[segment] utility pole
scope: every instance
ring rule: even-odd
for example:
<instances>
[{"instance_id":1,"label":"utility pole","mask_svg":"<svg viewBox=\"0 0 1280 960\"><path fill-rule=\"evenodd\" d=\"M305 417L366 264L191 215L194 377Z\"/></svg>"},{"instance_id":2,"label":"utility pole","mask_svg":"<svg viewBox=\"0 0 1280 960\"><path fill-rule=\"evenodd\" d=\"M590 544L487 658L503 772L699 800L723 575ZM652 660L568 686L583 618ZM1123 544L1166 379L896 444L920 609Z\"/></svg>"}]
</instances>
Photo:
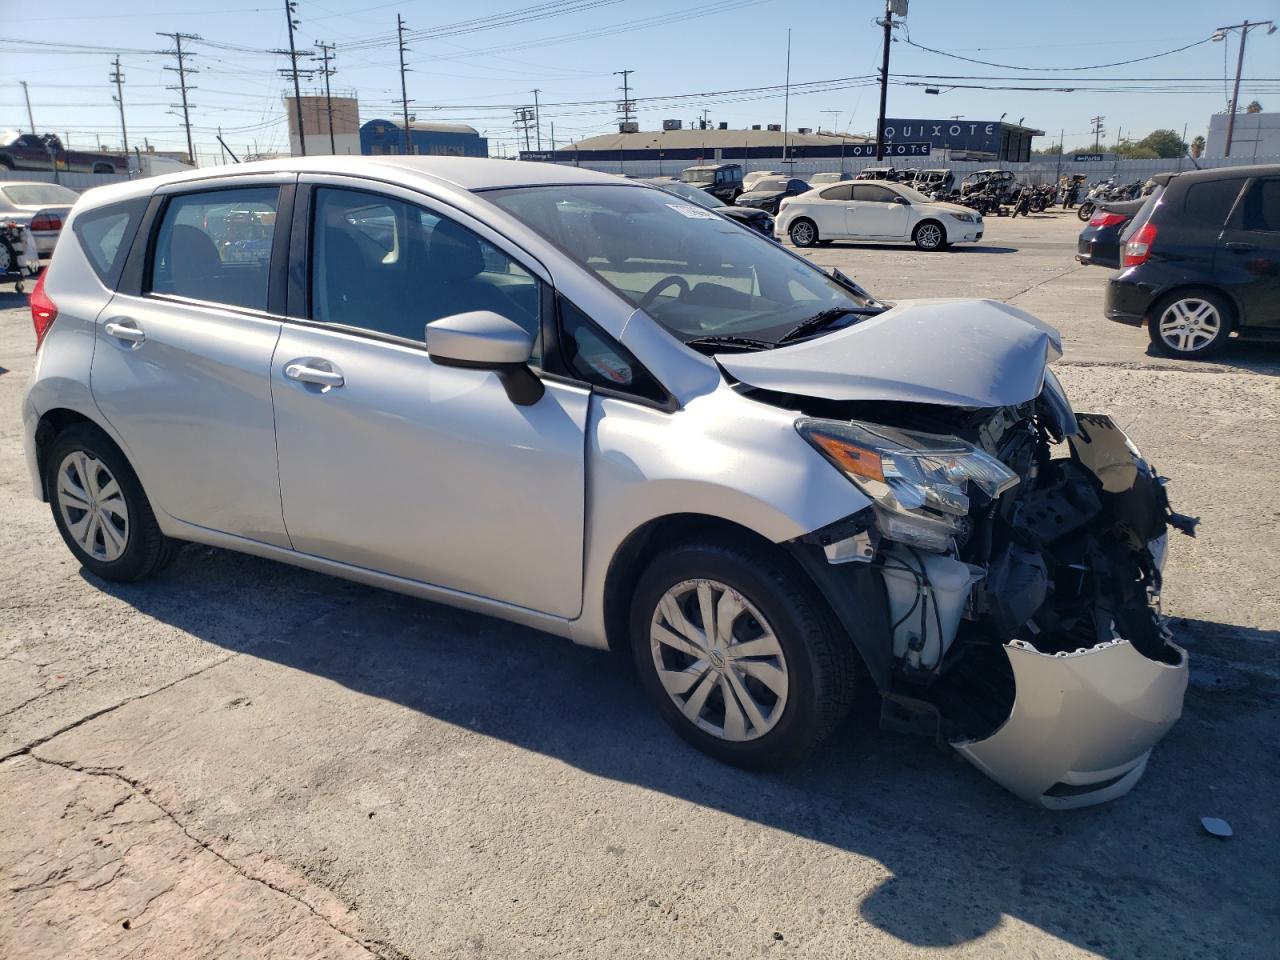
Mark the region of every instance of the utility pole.
<instances>
[{"instance_id":1,"label":"utility pole","mask_svg":"<svg viewBox=\"0 0 1280 960\"><path fill-rule=\"evenodd\" d=\"M614 74L623 77L622 89L624 96L622 101L617 104L617 109L621 113L620 124L624 125L631 122L634 106L630 96L629 76L636 71L629 69L614 72Z\"/></svg>"},{"instance_id":2,"label":"utility pole","mask_svg":"<svg viewBox=\"0 0 1280 960\"><path fill-rule=\"evenodd\" d=\"M315 45L321 49L321 55L317 58L323 62L320 71L324 77L326 106L331 153L336 155L336 143L334 131L333 110L330 86L330 77L337 71L329 65L334 59L335 44L317 41Z\"/></svg>"},{"instance_id":3,"label":"utility pole","mask_svg":"<svg viewBox=\"0 0 1280 960\"><path fill-rule=\"evenodd\" d=\"M407 51L404 40L405 24L401 15L397 13L397 26L400 76L402 95L401 100L403 121L404 151L406 155L412 154L411 135L409 124L409 105L410 101L407 97L406 74L405 55Z\"/></svg>"},{"instance_id":4,"label":"utility pole","mask_svg":"<svg viewBox=\"0 0 1280 960\"><path fill-rule=\"evenodd\" d=\"M791 50L791 28L787 30L787 45L785 79L784 109L782 164L787 164L787 151L789 131L789 85Z\"/></svg>"},{"instance_id":5,"label":"utility pole","mask_svg":"<svg viewBox=\"0 0 1280 960\"><path fill-rule=\"evenodd\" d=\"M887 100L887 89L889 72L890 46L892 41L893 17L896 12L900 18L905 18L908 4L906 0L886 0L885 18L878 22L883 28L883 51L880 84L880 97L877 130L876 160L881 161L884 157L884 134Z\"/></svg>"},{"instance_id":6,"label":"utility pole","mask_svg":"<svg viewBox=\"0 0 1280 960\"><path fill-rule=\"evenodd\" d=\"M197 35L185 34L176 32L172 34L157 32L157 35L173 39L176 49L171 53L177 58L177 67L166 66L162 69L178 73L179 87L167 86L166 89L181 91L181 106L188 147L189 162L195 166L195 154L191 131L190 112L191 105L188 100L188 92L198 88L187 86L186 75L200 72L186 65L186 59L195 55L182 49L182 40L197 40L202 39ZM176 108L176 104L170 106Z\"/></svg>"},{"instance_id":7,"label":"utility pole","mask_svg":"<svg viewBox=\"0 0 1280 960\"><path fill-rule=\"evenodd\" d=\"M1246 19L1242 24L1218 27L1212 37L1214 41L1224 40L1229 31L1240 30L1240 45L1238 53L1237 66L1232 97L1229 105L1224 157L1230 157L1234 131L1235 116L1239 109L1238 102L1247 37L1250 30L1263 26L1267 27L1267 35L1276 32L1276 27L1272 21L1251 22Z\"/></svg>"},{"instance_id":8,"label":"utility pole","mask_svg":"<svg viewBox=\"0 0 1280 960\"><path fill-rule=\"evenodd\" d=\"M310 75L312 71L304 70L300 71L298 65L299 57L314 57L313 51L308 50L300 51L295 48L295 29L301 25L294 17L297 7L295 0L284 0L288 31L289 45L288 50L274 50L269 52L290 57L290 67L276 71L282 76L291 77L295 96L295 111L300 155L305 156L307 153L306 149L303 110L301 102L299 75L303 73Z\"/></svg>"},{"instance_id":9,"label":"utility pole","mask_svg":"<svg viewBox=\"0 0 1280 960\"><path fill-rule=\"evenodd\" d=\"M216 135L220 145L220 160L224 165L226 161L226 148L224 140L223 140L221 127L219 124L217 135Z\"/></svg>"},{"instance_id":10,"label":"utility pole","mask_svg":"<svg viewBox=\"0 0 1280 960\"><path fill-rule=\"evenodd\" d=\"M1099 115L1089 119L1095 134L1095 153L1100 152L1100 138L1104 130L1104 126L1105 116Z\"/></svg>"},{"instance_id":11,"label":"utility pole","mask_svg":"<svg viewBox=\"0 0 1280 960\"><path fill-rule=\"evenodd\" d=\"M542 148L540 130L540 109L538 96L541 91L538 87L531 91L534 97L535 102L534 109L534 117L536 132L536 138L537 148L540 153Z\"/></svg>"},{"instance_id":12,"label":"utility pole","mask_svg":"<svg viewBox=\"0 0 1280 960\"><path fill-rule=\"evenodd\" d=\"M551 149L553 162L554 160L554 156L556 149L556 141L554 127L554 121L552 120L550 123Z\"/></svg>"},{"instance_id":13,"label":"utility pole","mask_svg":"<svg viewBox=\"0 0 1280 960\"><path fill-rule=\"evenodd\" d=\"M530 142L530 128L535 124L535 112L533 108L527 107L523 107L515 109L515 120L513 125L517 130L517 152L519 145L519 132L523 131L526 153L532 149Z\"/></svg>"},{"instance_id":14,"label":"utility pole","mask_svg":"<svg viewBox=\"0 0 1280 960\"><path fill-rule=\"evenodd\" d=\"M34 135L36 132L31 105L28 86L28 82L24 80L20 82L24 91L24 95L28 117L30 132Z\"/></svg>"},{"instance_id":15,"label":"utility pole","mask_svg":"<svg viewBox=\"0 0 1280 960\"><path fill-rule=\"evenodd\" d=\"M116 84L116 94L113 98L118 104L121 125L123 153L127 156L129 149L122 90L124 79L121 69L119 56L117 55L113 63L113 71L109 79Z\"/></svg>"}]
</instances>

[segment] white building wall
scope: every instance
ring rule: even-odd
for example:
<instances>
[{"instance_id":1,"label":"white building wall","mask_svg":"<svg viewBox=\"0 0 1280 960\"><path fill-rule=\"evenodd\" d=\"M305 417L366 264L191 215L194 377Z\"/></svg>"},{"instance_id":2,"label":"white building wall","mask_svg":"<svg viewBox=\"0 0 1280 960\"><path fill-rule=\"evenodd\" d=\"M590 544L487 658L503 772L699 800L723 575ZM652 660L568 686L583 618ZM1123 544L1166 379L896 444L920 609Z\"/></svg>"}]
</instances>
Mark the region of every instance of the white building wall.
<instances>
[{"instance_id":1,"label":"white building wall","mask_svg":"<svg viewBox=\"0 0 1280 960\"><path fill-rule=\"evenodd\" d=\"M1237 113L1233 130L1231 160L1275 157L1280 154L1280 112ZM1205 151L1205 158L1223 158L1225 154L1226 134L1228 114L1216 114L1211 116Z\"/></svg>"}]
</instances>

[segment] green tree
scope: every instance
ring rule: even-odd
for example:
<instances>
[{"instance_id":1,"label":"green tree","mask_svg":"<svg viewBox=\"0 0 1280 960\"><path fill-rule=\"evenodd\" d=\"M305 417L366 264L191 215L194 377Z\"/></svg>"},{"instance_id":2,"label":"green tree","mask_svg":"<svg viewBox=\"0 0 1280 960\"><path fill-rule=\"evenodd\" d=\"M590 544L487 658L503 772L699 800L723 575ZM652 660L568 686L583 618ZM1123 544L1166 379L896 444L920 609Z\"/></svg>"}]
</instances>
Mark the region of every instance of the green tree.
<instances>
[{"instance_id":1,"label":"green tree","mask_svg":"<svg viewBox=\"0 0 1280 960\"><path fill-rule=\"evenodd\" d=\"M1189 145L1172 129L1157 129L1142 139L1129 145L1131 150L1123 154L1127 156L1149 158L1153 157L1162 158L1174 158L1185 155Z\"/></svg>"},{"instance_id":2,"label":"green tree","mask_svg":"<svg viewBox=\"0 0 1280 960\"><path fill-rule=\"evenodd\" d=\"M1263 112L1263 107L1259 101L1255 100L1249 103L1245 108L1245 112L1251 114Z\"/></svg>"}]
</instances>

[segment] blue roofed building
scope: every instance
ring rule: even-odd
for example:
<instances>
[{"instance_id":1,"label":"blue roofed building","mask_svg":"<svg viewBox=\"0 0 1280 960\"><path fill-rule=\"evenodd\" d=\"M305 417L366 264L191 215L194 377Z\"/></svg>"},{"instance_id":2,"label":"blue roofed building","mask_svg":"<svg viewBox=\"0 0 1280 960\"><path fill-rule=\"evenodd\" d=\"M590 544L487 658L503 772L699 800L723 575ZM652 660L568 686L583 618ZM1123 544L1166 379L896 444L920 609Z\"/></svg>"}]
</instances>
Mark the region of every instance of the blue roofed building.
<instances>
[{"instance_id":1,"label":"blue roofed building","mask_svg":"<svg viewBox=\"0 0 1280 960\"><path fill-rule=\"evenodd\" d=\"M449 156L488 157L488 140L473 127L460 123L410 120L411 153L426 156ZM386 119L373 119L360 126L360 147L362 155L395 155L405 153L404 133L400 122Z\"/></svg>"}]
</instances>

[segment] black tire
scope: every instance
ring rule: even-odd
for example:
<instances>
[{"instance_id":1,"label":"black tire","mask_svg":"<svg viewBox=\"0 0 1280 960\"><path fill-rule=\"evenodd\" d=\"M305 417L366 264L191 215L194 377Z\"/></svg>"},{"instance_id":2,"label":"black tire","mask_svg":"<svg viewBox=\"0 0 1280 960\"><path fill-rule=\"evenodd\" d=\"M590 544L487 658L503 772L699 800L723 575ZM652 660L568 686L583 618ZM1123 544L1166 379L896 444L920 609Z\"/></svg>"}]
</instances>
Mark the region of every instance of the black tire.
<instances>
[{"instance_id":1,"label":"black tire","mask_svg":"<svg viewBox=\"0 0 1280 960\"><path fill-rule=\"evenodd\" d=\"M811 247L821 242L816 224L812 220L802 217L794 221L789 228L788 234L793 244L797 247Z\"/></svg>"},{"instance_id":2,"label":"black tire","mask_svg":"<svg viewBox=\"0 0 1280 960\"><path fill-rule=\"evenodd\" d=\"M1077 209L1077 216L1080 221L1085 222L1091 219L1093 214L1095 205L1091 202L1084 202Z\"/></svg>"},{"instance_id":3,"label":"black tire","mask_svg":"<svg viewBox=\"0 0 1280 960\"><path fill-rule=\"evenodd\" d=\"M0 169L4 169L12 171L16 169L14 162L9 156L0 156Z\"/></svg>"},{"instance_id":4,"label":"black tire","mask_svg":"<svg viewBox=\"0 0 1280 960\"><path fill-rule=\"evenodd\" d=\"M57 435L46 454L44 468L44 481L55 523L67 546L83 567L102 579L119 582L131 582L151 576L170 560L176 544L161 532L147 498L136 475L122 452L98 427L88 424L77 424ZM119 486L128 514L124 549L117 558L105 560L86 551L71 533L59 494L59 472L67 458L76 452L85 454L106 468Z\"/></svg>"},{"instance_id":5,"label":"black tire","mask_svg":"<svg viewBox=\"0 0 1280 960\"><path fill-rule=\"evenodd\" d=\"M918 249L928 252L932 252L944 249L948 244L945 228L937 220L925 220L916 225L912 235L912 239Z\"/></svg>"},{"instance_id":6,"label":"black tire","mask_svg":"<svg viewBox=\"0 0 1280 960\"><path fill-rule=\"evenodd\" d=\"M854 700L856 664L852 643L835 624L828 608L808 579L786 557L746 543L696 544L677 546L656 557L639 580L632 601L630 625L633 654L641 682L663 717L683 739L720 761L751 769L770 769L802 763L822 744L847 714ZM665 593L687 580L712 579L740 595L758 611L778 641L784 660L788 686L780 717L770 713L768 731L746 740L732 741L702 728L687 717L661 683L650 641L651 626ZM723 729L728 727L721 682L716 680L705 709L712 711L719 696ZM748 613L747 624L758 623ZM739 684L750 679L738 674Z\"/></svg>"},{"instance_id":7,"label":"black tire","mask_svg":"<svg viewBox=\"0 0 1280 960\"><path fill-rule=\"evenodd\" d=\"M1038 214L1043 212L1045 208L1045 202L1041 199L1037 198L1031 200L1028 205L1030 212Z\"/></svg>"},{"instance_id":8,"label":"black tire","mask_svg":"<svg viewBox=\"0 0 1280 960\"><path fill-rule=\"evenodd\" d=\"M1156 301L1147 314L1147 328L1152 343L1157 351L1166 356L1184 359L1201 359L1209 356L1221 349L1229 339L1234 325L1234 310L1231 303L1222 293L1206 288L1186 288L1174 292ZM1163 329L1162 321L1168 312L1175 309L1180 303L1193 315L1206 305L1216 317L1217 330L1206 340L1203 334L1190 334L1183 338L1175 330ZM1188 348L1179 347L1180 342L1188 343ZM1177 323L1177 317L1170 317L1170 323Z\"/></svg>"}]
</instances>

